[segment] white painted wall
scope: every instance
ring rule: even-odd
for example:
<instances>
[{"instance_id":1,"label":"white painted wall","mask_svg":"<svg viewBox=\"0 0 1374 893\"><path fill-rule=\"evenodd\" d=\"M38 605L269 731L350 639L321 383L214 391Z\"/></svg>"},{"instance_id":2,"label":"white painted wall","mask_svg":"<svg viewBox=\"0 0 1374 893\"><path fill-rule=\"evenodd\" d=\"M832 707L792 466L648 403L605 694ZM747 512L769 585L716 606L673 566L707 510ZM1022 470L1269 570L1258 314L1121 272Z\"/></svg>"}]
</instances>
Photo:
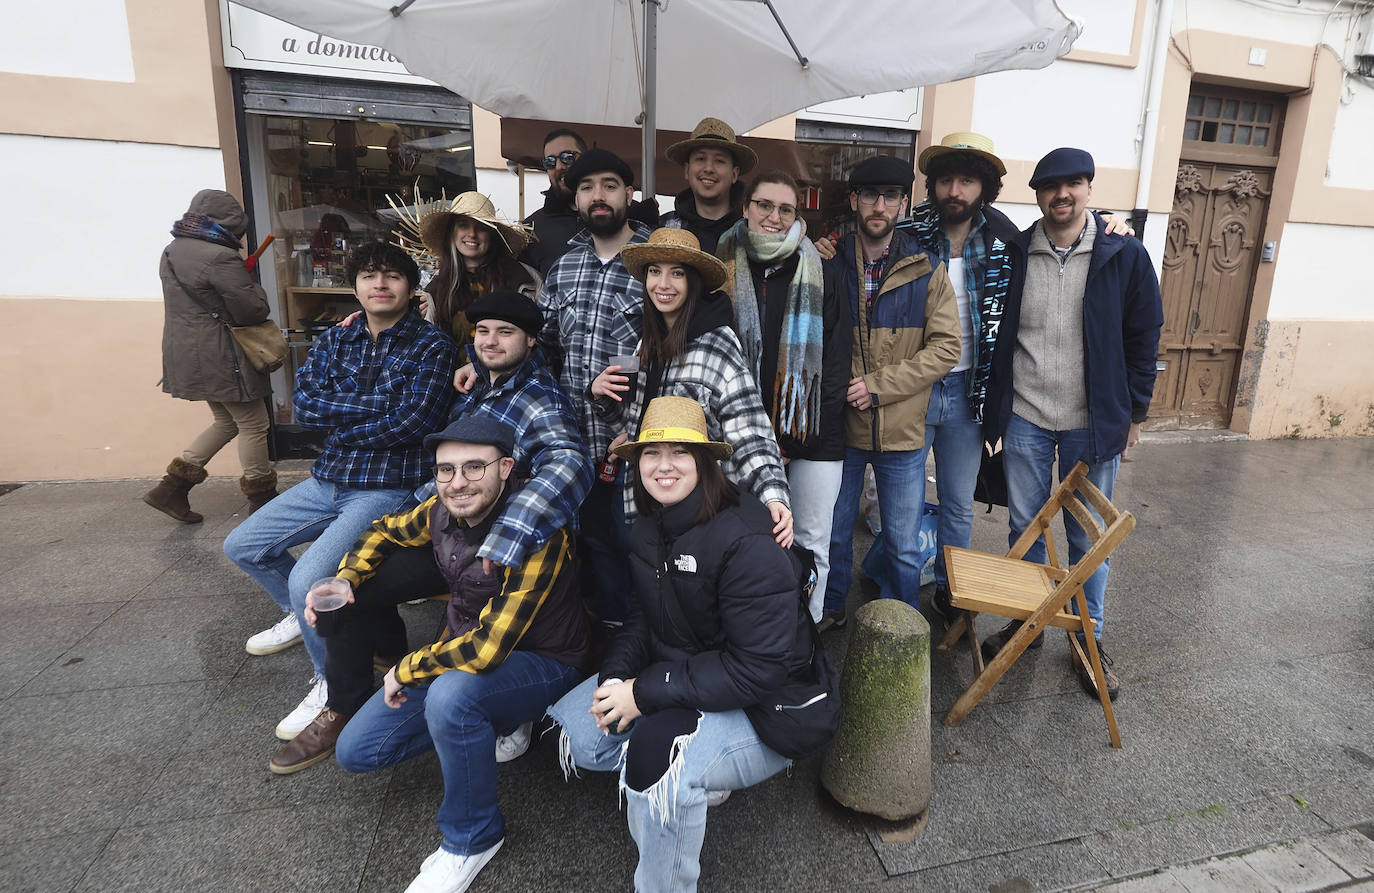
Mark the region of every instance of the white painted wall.
<instances>
[{"instance_id":1,"label":"white painted wall","mask_svg":"<svg viewBox=\"0 0 1374 893\"><path fill-rule=\"evenodd\" d=\"M971 129L992 137L1000 157L1033 161L1059 146L1079 146L1090 150L1098 167L1135 169L1139 158L1135 138L1145 94L1146 65L1132 69L1060 60L1043 70L1001 72L977 78Z\"/></svg>"},{"instance_id":2,"label":"white painted wall","mask_svg":"<svg viewBox=\"0 0 1374 893\"><path fill-rule=\"evenodd\" d=\"M27 257L7 263L0 294L21 297L60 297L161 301L162 292L157 270L160 251L170 240L170 225L184 213L191 197L202 188L225 188L223 162L220 150L149 144L0 134L0 170L23 173L6 177L5 199L9 212L0 216L0 244L24 247Z\"/></svg>"},{"instance_id":3,"label":"white painted wall","mask_svg":"<svg viewBox=\"0 0 1374 893\"><path fill-rule=\"evenodd\" d=\"M1145 2L1153 6L1156 0L1066 0L1059 4L1062 11L1083 23L1083 33L1073 46L1075 50L1099 52L1126 55L1130 50L1137 2Z\"/></svg>"},{"instance_id":4,"label":"white painted wall","mask_svg":"<svg viewBox=\"0 0 1374 893\"><path fill-rule=\"evenodd\" d=\"M135 79L127 16L123 0L42 0L38 2L15 1L0 4L0 33L5 34L5 50L0 55L0 70L15 73L133 83Z\"/></svg>"},{"instance_id":5,"label":"white painted wall","mask_svg":"<svg viewBox=\"0 0 1374 893\"><path fill-rule=\"evenodd\" d=\"M1374 256L1374 228L1291 223L1285 224L1283 238L1277 249L1275 275L1268 313L1269 319L1333 319L1374 320L1374 302L1370 301L1371 287L1367 264L1351 260Z\"/></svg>"},{"instance_id":6,"label":"white painted wall","mask_svg":"<svg viewBox=\"0 0 1374 893\"><path fill-rule=\"evenodd\" d=\"M1374 146L1374 88L1353 78L1347 81L1347 92L1343 98L1349 102L1338 108L1327 169L1326 184L1335 187L1374 190L1374 165L1370 164L1371 150Z\"/></svg>"}]
</instances>

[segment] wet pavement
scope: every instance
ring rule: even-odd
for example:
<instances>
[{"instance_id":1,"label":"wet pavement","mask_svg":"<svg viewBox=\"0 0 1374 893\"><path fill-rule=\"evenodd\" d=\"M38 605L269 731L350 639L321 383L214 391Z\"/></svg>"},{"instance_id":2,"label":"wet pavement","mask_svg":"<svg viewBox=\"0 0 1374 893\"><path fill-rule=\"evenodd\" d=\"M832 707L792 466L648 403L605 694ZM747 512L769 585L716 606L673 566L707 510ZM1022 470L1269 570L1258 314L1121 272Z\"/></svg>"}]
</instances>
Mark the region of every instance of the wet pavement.
<instances>
[{"instance_id":1,"label":"wet pavement","mask_svg":"<svg viewBox=\"0 0 1374 893\"><path fill-rule=\"evenodd\" d=\"M909 844L883 844L866 821L833 805L819 788L816 758L735 797L710 813L700 888L707 891L1043 890L1104 887L1113 891L1369 888L1374 867L1374 439L1143 444L1123 466L1115 497L1139 522L1112 561L1105 634L1123 683L1116 710L1125 749L1110 748L1100 708L1075 682L1061 636L1023 658L958 729L938 721L973 675L966 649L932 659L933 805L926 829ZM301 648L261 658L245 654L243 641L279 616L268 598L224 557L219 546L246 509L234 480L224 477L192 491L203 525L179 525L138 502L149 481L25 485L0 497L0 890L401 890L439 841L433 821L442 783L433 755L372 776L348 776L332 760L293 776L272 776L273 726L305 693L311 670ZM474 891L629 890L635 854L609 775L563 781L550 735L499 774L508 831L504 848L470 888ZM974 547L1004 551L1007 513L975 516ZM415 645L430 640L441 624L439 604L403 608ZM826 645L841 658L847 633L833 633ZM871 595L856 581L850 609Z\"/></svg>"}]
</instances>

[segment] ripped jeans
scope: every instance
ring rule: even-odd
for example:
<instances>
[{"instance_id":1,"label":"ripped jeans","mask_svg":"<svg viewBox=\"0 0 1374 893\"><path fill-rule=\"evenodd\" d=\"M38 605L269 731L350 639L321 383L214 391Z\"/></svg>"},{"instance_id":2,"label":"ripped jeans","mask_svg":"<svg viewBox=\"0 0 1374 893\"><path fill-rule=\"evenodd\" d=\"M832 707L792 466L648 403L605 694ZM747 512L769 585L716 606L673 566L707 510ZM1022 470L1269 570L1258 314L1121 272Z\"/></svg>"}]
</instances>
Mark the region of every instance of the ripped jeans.
<instances>
[{"instance_id":1,"label":"ripped jeans","mask_svg":"<svg viewBox=\"0 0 1374 893\"><path fill-rule=\"evenodd\" d=\"M762 743L742 710L702 713L695 732L676 738L667 773L644 792L634 791L624 783L624 756L631 734L603 734L589 710L599 679L594 675L575 687L552 707L548 714L561 726L560 755L565 774L581 769L621 772L620 790L625 799L629 831L640 851L634 879L636 893L686 893L696 890L707 815L706 791L730 791L752 786L791 766L791 762Z\"/></svg>"}]
</instances>

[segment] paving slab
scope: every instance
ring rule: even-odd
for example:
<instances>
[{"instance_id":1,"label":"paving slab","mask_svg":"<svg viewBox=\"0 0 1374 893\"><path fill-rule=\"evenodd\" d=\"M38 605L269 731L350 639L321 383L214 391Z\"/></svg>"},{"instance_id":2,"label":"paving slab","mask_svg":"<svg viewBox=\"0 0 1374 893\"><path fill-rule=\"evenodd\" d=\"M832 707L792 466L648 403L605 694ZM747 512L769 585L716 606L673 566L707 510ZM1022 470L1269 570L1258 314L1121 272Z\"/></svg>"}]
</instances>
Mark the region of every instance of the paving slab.
<instances>
[{"instance_id":1,"label":"paving slab","mask_svg":"<svg viewBox=\"0 0 1374 893\"><path fill-rule=\"evenodd\" d=\"M11 841L0 842L0 888L11 893L47 893L73 890L88 871L114 834L114 830L92 831L84 830L35 840Z\"/></svg>"},{"instance_id":2,"label":"paving slab","mask_svg":"<svg viewBox=\"0 0 1374 893\"><path fill-rule=\"evenodd\" d=\"M1311 839L1313 845L1321 852L1353 878L1374 877L1374 840L1357 830L1350 829Z\"/></svg>"},{"instance_id":3,"label":"paving slab","mask_svg":"<svg viewBox=\"0 0 1374 893\"><path fill-rule=\"evenodd\" d=\"M1273 886L1287 893L1306 893L1351 880L1351 876L1310 841L1305 840L1272 845L1237 857Z\"/></svg>"},{"instance_id":4,"label":"paving slab","mask_svg":"<svg viewBox=\"0 0 1374 893\"><path fill-rule=\"evenodd\" d=\"M46 672L51 664L115 613L122 605L117 602L89 602L82 604L0 606L0 699L7 698L28 683Z\"/></svg>"}]
</instances>

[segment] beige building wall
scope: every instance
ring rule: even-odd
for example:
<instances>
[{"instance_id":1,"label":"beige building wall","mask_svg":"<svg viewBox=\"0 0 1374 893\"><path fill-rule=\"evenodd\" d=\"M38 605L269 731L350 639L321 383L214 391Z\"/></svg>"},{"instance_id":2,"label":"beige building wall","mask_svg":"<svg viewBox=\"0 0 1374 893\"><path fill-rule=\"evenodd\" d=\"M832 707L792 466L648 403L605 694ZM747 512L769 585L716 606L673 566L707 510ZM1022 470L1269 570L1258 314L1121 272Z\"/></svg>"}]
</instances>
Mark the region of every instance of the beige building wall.
<instances>
[{"instance_id":1,"label":"beige building wall","mask_svg":"<svg viewBox=\"0 0 1374 893\"><path fill-rule=\"evenodd\" d=\"M218 4L211 0L187 3L133 0L102 0L92 8L110 21L127 21L126 33L89 34L87 38L126 46L132 75L94 71L77 46L61 48L74 54L49 74L0 70L0 158L7 172L7 201L32 210L0 223L0 236L8 245L29 244L30 260L0 285L0 312L14 335L0 344L0 380L7 382L0 404L0 481L53 480L157 475L210 418L206 406L173 399L156 387L161 375L162 300L156 272L158 252L171 239L168 230L198 188L215 187L241 193L229 76L221 61ZM232 447L210 465L213 474L240 473Z\"/></svg>"}]
</instances>

